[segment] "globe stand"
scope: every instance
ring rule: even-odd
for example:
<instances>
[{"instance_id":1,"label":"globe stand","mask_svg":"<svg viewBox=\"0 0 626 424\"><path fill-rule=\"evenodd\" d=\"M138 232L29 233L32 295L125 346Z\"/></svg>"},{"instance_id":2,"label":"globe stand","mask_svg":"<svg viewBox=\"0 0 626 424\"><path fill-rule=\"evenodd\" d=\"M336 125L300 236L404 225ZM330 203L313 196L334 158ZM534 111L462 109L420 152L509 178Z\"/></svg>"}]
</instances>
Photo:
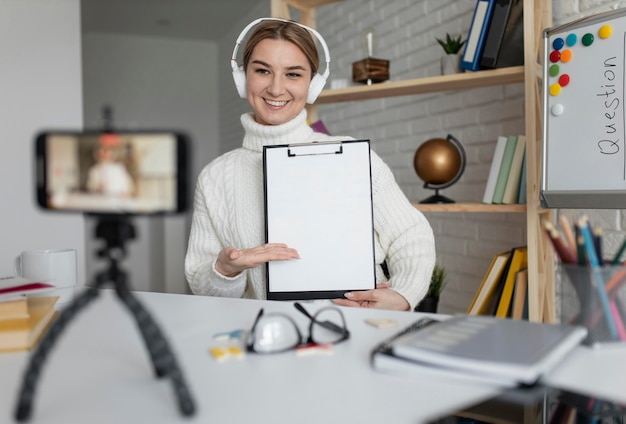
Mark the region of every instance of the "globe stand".
<instances>
[{"instance_id":1,"label":"globe stand","mask_svg":"<svg viewBox=\"0 0 626 424\"><path fill-rule=\"evenodd\" d=\"M420 201L419 203L422 204L430 204L455 203L455 201L445 196L439 194L439 188L434 188L430 187L427 183L426 185L425 183L424 188L430 189L434 189L435 190L435 194L427 198Z\"/></svg>"}]
</instances>

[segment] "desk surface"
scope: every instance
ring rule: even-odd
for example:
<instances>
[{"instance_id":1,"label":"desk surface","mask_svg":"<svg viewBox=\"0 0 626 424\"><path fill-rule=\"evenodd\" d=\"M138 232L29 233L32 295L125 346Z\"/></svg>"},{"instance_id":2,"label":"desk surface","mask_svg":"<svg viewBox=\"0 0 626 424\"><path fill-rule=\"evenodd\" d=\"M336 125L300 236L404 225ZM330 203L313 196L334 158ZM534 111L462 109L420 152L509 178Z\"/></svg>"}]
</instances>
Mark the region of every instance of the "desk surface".
<instances>
[{"instance_id":1,"label":"desk surface","mask_svg":"<svg viewBox=\"0 0 626 424\"><path fill-rule=\"evenodd\" d=\"M441 379L391 376L373 371L369 364L369 353L372 347L417 319L416 313L343 308L352 335L348 341L335 346L334 355L297 357L293 352L274 355L248 355L243 359L217 362L207 351L220 343L212 339L214 334L251 326L259 309L288 312L304 329L308 322L289 302L277 302L152 293L137 293L140 300L152 313L170 341L196 402L198 412L191 419L180 416L169 379L158 380L153 376L151 364L141 338L130 315L110 290L105 292L70 324L49 357L39 381L30 423L171 423L175 422L230 423L258 422L287 423L382 423L419 423L496 395L498 389L462 382ZM551 375L553 384L593 390L588 381L601 381L610 398L626 401L626 391L622 376L626 375L625 349L608 354L616 364L611 365L598 356L607 352L596 352L581 347ZM29 353L0 354L0 422L11 422L18 389ZM365 323L366 318L391 318L398 321L397 327L379 329ZM315 310L316 305L308 305L308 309Z\"/></svg>"}]
</instances>

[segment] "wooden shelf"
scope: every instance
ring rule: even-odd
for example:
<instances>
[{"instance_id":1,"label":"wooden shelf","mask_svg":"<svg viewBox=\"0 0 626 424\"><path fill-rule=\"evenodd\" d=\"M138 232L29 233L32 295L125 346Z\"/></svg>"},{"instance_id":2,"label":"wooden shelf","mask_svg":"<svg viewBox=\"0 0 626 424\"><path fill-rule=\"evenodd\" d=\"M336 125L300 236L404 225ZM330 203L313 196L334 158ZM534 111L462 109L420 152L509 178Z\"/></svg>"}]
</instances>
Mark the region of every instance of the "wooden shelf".
<instances>
[{"instance_id":1,"label":"wooden shelf","mask_svg":"<svg viewBox=\"0 0 626 424\"><path fill-rule=\"evenodd\" d=\"M417 209L423 212L461 212L484 213L526 213L527 209L526 204L512 204L500 205L480 203L458 203L436 204L424 204L413 202L413 206Z\"/></svg>"},{"instance_id":2,"label":"wooden shelf","mask_svg":"<svg viewBox=\"0 0 626 424\"><path fill-rule=\"evenodd\" d=\"M438 92L451 91L524 82L524 66L511 67L473 72L468 72L451 75L438 76L399 81L392 81L369 85L355 86L339 89L323 90L317 100L317 104L333 103L349 101L364 100Z\"/></svg>"}]
</instances>

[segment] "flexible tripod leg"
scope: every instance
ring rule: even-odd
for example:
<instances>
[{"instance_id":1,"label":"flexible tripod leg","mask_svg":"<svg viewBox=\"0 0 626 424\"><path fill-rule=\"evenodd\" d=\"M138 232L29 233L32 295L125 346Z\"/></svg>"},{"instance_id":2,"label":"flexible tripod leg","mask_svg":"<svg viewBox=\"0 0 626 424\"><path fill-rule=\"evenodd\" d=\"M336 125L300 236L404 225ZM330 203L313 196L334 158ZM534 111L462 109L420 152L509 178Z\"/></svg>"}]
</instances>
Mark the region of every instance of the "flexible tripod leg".
<instances>
[{"instance_id":1,"label":"flexible tripod leg","mask_svg":"<svg viewBox=\"0 0 626 424\"><path fill-rule=\"evenodd\" d=\"M116 291L118 296L128 308L134 317L145 342L158 377L166 376L170 378L176 395L181 413L188 416L193 415L195 411L195 404L172 350L165 337L155 321L149 313L139 301L132 294L122 282L116 280Z\"/></svg>"},{"instance_id":2,"label":"flexible tripod leg","mask_svg":"<svg viewBox=\"0 0 626 424\"><path fill-rule=\"evenodd\" d=\"M41 370L50 352L61 333L78 312L84 308L99 295L98 291L93 289L87 289L63 309L39 342L34 352L30 358L28 367L24 375L15 412L15 417L17 421L26 421L30 416L37 384Z\"/></svg>"}]
</instances>

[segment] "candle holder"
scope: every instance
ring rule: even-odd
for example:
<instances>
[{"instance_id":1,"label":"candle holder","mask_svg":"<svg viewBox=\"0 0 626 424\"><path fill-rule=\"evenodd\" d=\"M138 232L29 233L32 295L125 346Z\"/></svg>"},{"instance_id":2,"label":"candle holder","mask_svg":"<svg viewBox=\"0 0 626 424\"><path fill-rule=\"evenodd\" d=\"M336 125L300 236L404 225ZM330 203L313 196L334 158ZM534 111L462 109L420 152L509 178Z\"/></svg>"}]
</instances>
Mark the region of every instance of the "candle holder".
<instances>
[{"instance_id":1,"label":"candle holder","mask_svg":"<svg viewBox=\"0 0 626 424\"><path fill-rule=\"evenodd\" d=\"M374 29L367 27L361 33L361 41L363 50L367 57L352 64L352 76L353 82L360 83L364 83L368 85L385 81L389 79L389 60L374 58L373 56L377 46L377 37Z\"/></svg>"}]
</instances>

